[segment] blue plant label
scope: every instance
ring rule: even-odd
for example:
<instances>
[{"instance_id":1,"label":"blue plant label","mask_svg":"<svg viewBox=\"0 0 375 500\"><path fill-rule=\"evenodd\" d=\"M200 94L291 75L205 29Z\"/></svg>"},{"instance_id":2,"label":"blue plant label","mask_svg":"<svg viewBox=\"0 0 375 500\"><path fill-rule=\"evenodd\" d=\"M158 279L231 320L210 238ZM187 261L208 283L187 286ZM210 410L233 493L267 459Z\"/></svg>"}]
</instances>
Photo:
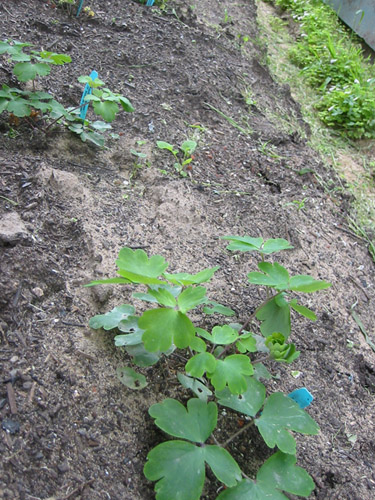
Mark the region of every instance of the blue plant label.
<instances>
[{"instance_id":1,"label":"blue plant label","mask_svg":"<svg viewBox=\"0 0 375 500\"><path fill-rule=\"evenodd\" d=\"M154 4L154 0L147 0L146 6L147 5L148 6L152 6Z\"/></svg>"},{"instance_id":2,"label":"blue plant label","mask_svg":"<svg viewBox=\"0 0 375 500\"><path fill-rule=\"evenodd\" d=\"M310 404L313 400L314 399L311 393L305 388L302 388L294 390L287 396L289 397L293 400L299 405L301 409L303 409L310 405Z\"/></svg>"},{"instance_id":3,"label":"blue plant label","mask_svg":"<svg viewBox=\"0 0 375 500\"><path fill-rule=\"evenodd\" d=\"M84 0L80 0L80 1L77 11L76 17L78 17L80 14L83 4Z\"/></svg>"},{"instance_id":4,"label":"blue plant label","mask_svg":"<svg viewBox=\"0 0 375 500\"><path fill-rule=\"evenodd\" d=\"M89 103L84 104L86 103L85 98L86 96L91 94L92 92L92 87L87 83L85 86L81 99L80 104L81 109L80 112L80 119L85 120L89 104ZM90 79L94 80L98 77L98 73L96 71L92 71L90 75Z\"/></svg>"}]
</instances>

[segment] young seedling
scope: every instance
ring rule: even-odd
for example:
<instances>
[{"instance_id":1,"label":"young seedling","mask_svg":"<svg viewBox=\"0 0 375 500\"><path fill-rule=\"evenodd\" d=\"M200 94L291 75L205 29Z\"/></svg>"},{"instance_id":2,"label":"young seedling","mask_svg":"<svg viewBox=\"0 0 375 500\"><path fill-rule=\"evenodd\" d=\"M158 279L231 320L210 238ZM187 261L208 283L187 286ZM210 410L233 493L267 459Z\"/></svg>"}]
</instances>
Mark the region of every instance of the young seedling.
<instances>
[{"instance_id":1,"label":"young seedling","mask_svg":"<svg viewBox=\"0 0 375 500\"><path fill-rule=\"evenodd\" d=\"M101 133L111 128L109 123L113 121L121 107L127 113L134 110L127 98L106 88L100 89L105 84L97 78L93 80L90 76L82 76L77 79L82 83L86 83L92 87L92 94L85 97L85 102L92 103L94 113L102 117L104 121L97 120L93 122L87 119L80 118L80 106L66 108L48 92L36 90L36 82L38 78L49 75L53 66L72 62L70 56L51 52L29 49L29 53L24 52L24 48L30 48L31 44L9 40L0 42L0 55L7 54L9 63L13 63L13 73L21 84L30 82L32 90L14 87L3 84L0 93L0 113L8 112L10 119L24 119L29 125L46 133L57 123L65 126L71 131L80 136L82 141L88 140L101 147L104 145L104 137Z\"/></svg>"},{"instance_id":2,"label":"young seedling","mask_svg":"<svg viewBox=\"0 0 375 500\"><path fill-rule=\"evenodd\" d=\"M182 143L179 149L175 149L173 145L163 141L157 141L157 145L159 149L164 149L170 151L173 155L175 159L174 167L178 174L185 178L188 175L185 168L192 162L193 158L193 154L197 146L196 141L192 140L187 140ZM180 152L184 153L182 159L180 159Z\"/></svg>"},{"instance_id":3,"label":"young seedling","mask_svg":"<svg viewBox=\"0 0 375 500\"><path fill-rule=\"evenodd\" d=\"M179 383L194 395L185 406L176 399L168 398L150 407L149 413L159 428L174 438L157 445L148 455L144 470L145 478L156 482L155 488L157 500L198 500L201 496L208 466L213 474L226 488L217 496L217 500L233 500L252 498L278 500L287 499L282 491L304 497L308 497L314 488L313 480L305 470L296 465L296 442L291 433L316 434L320 431L317 423L290 397L278 391L266 396L266 386L259 380L271 377L263 362L292 363L300 354L289 340L291 333L291 309L314 322L316 314L299 303L299 295L326 289L330 284L307 275L291 276L285 267L264 260L267 255L293 248L286 240L231 236L222 238L230 241L227 250L245 252L258 252L261 256L257 271L248 272L249 284L265 287L269 292L242 323L218 324L209 331L205 329L204 317L208 314L219 314L229 317L235 314L233 310L208 298L206 287L201 286L212 279L219 266L205 269L195 274L167 272L168 264L160 254L150 257L142 250L122 249L116 262L119 277L94 281L87 286L102 284L123 284L132 287L142 286L145 290L133 293L134 298L152 305L138 316L133 305L123 304L104 314L94 316L89 323L93 329L116 330L115 345L125 348L136 366L147 369L162 357L174 356L176 350L182 350L183 357L176 358L181 370L177 375ZM278 448L263 464L253 478L245 474L227 449L231 441L244 439L249 426L255 426L269 448ZM220 429L226 424L222 420L218 429L218 405L223 406L249 422L233 435L223 441ZM118 378L129 387L141 390L147 383L146 376L127 366L118 369ZM188 314L193 310L202 314L202 322L200 326L194 324ZM256 449L249 449L249 453L256 454ZM184 366L178 360L185 359Z\"/></svg>"}]
</instances>

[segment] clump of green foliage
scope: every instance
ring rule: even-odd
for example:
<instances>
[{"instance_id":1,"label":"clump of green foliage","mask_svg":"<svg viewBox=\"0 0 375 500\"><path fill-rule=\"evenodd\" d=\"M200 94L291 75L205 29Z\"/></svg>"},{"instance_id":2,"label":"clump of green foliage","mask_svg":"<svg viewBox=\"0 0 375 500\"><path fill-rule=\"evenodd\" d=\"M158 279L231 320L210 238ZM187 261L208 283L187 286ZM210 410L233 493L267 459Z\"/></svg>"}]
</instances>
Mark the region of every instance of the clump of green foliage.
<instances>
[{"instance_id":1,"label":"clump of green foliage","mask_svg":"<svg viewBox=\"0 0 375 500\"><path fill-rule=\"evenodd\" d=\"M101 147L104 145L105 140L102 133L112 127L109 123L113 121L121 108L125 111L130 112L134 110L131 104L127 98L104 87L105 83L98 78L94 80L88 76L79 76L78 81L91 87L92 93L85 96L85 104L66 108L49 92L36 90L36 82L38 78L48 76L53 66L72 62L70 56L46 51L36 51L31 49L32 45L11 40L0 41L0 55L6 55L8 64L13 64L12 72L19 82L19 87L13 87L3 84L0 91L0 114L6 112L15 120L24 119L33 127L41 130L46 133L56 124L61 124L80 137L82 141L89 141ZM80 108L92 101L93 112L104 120L91 121L80 117ZM31 90L21 87L22 84L30 84ZM25 48L30 49L25 52Z\"/></svg>"},{"instance_id":2,"label":"clump of green foliage","mask_svg":"<svg viewBox=\"0 0 375 500\"><path fill-rule=\"evenodd\" d=\"M275 0L275 4L290 11L295 21L299 24L300 32L295 45L289 52L290 58L294 64L301 68L301 73L309 84L322 96L316 106L321 120L329 127L336 129L348 137L355 139L375 137L375 82L373 66L369 60L365 58L357 37L342 24L333 10L321 1L311 0Z\"/></svg>"},{"instance_id":3,"label":"clump of green foliage","mask_svg":"<svg viewBox=\"0 0 375 500\"><path fill-rule=\"evenodd\" d=\"M283 363L292 363L300 354L290 340L292 310L311 320L317 319L315 313L299 303L299 295L329 288L330 284L307 275L292 275L279 263L266 261L264 257L293 247L286 240L231 236L227 236L229 251L256 252L260 255L258 270L247 273L248 282L266 289L264 300L254 307L242 324L234 322L215 325L210 332L204 328L205 324L195 325L187 314L194 310L202 315L219 314L229 317L235 314L233 310L208 298L206 288L202 284L210 281L219 267L204 269L195 274L167 272L168 264L160 254L150 257L141 249L122 248L116 261L119 277L90 282L89 286L101 284L122 284L134 287L142 286L146 290L132 293L133 298L149 303L150 307L138 316L133 305L123 304L104 314L94 316L89 323L92 328L116 331L115 345L125 348L137 367L149 367L163 357L173 356L177 349L183 351L175 358L182 368L177 377L182 386L195 394L185 405L175 399L169 398L150 407L149 413L159 428L174 438L157 445L148 455L144 470L145 477L156 482L155 488L157 500L199 500L206 477L206 465L226 488L218 495L217 500L237 500L241 498L254 498L274 500L286 500L285 492L304 497L308 497L314 488L313 480L305 470L296 465L296 442L290 431L316 435L319 430L317 423L293 400L281 392L266 395L266 387L260 380L272 377L264 364L265 360ZM243 436L250 426L255 426L269 448L278 448L260 468L254 477L247 477L227 449L230 442ZM218 421L218 405L228 408L240 414L248 423L231 437L222 442ZM147 384L147 377L128 366L118 367L118 378L129 387L142 390Z\"/></svg>"}]
</instances>

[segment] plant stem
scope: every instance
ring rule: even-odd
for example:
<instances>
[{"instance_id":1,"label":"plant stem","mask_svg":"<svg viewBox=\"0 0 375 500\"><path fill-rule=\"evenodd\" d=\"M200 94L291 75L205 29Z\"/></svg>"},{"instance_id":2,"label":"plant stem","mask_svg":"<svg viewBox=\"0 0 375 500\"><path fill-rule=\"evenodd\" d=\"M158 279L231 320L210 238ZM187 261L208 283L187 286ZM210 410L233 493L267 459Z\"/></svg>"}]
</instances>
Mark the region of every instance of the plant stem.
<instances>
[{"instance_id":1,"label":"plant stem","mask_svg":"<svg viewBox=\"0 0 375 500\"><path fill-rule=\"evenodd\" d=\"M268 298L259 305L255 310L249 317L243 325L238 332L239 336L248 326L254 318L259 311L261 309L268 303L272 300L277 296L281 294L283 292L278 292L278 293ZM233 346L233 342L232 344L228 344L224 349L217 357L217 359L218 359L224 355Z\"/></svg>"},{"instance_id":2,"label":"plant stem","mask_svg":"<svg viewBox=\"0 0 375 500\"><path fill-rule=\"evenodd\" d=\"M228 446L229 443L240 435L252 426L254 425L254 419L250 421L250 422L240 429L234 434L229 438L222 444L220 446L224 448Z\"/></svg>"}]
</instances>

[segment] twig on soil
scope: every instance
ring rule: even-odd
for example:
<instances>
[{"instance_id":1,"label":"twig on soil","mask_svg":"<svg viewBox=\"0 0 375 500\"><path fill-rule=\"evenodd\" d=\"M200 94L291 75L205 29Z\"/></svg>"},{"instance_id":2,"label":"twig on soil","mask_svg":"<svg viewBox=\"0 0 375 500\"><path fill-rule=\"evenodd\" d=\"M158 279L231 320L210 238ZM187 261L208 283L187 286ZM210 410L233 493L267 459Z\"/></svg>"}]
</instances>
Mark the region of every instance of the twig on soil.
<instances>
[{"instance_id":1,"label":"twig on soil","mask_svg":"<svg viewBox=\"0 0 375 500\"><path fill-rule=\"evenodd\" d=\"M11 382L6 383L8 401L12 415L17 414L17 408L14 390Z\"/></svg>"},{"instance_id":2,"label":"twig on soil","mask_svg":"<svg viewBox=\"0 0 375 500\"><path fill-rule=\"evenodd\" d=\"M68 500L72 498L77 494L82 492L85 487L91 485L94 481L96 479L91 479L83 483L73 490L72 492L67 495L63 497L59 498L59 500Z\"/></svg>"}]
</instances>

